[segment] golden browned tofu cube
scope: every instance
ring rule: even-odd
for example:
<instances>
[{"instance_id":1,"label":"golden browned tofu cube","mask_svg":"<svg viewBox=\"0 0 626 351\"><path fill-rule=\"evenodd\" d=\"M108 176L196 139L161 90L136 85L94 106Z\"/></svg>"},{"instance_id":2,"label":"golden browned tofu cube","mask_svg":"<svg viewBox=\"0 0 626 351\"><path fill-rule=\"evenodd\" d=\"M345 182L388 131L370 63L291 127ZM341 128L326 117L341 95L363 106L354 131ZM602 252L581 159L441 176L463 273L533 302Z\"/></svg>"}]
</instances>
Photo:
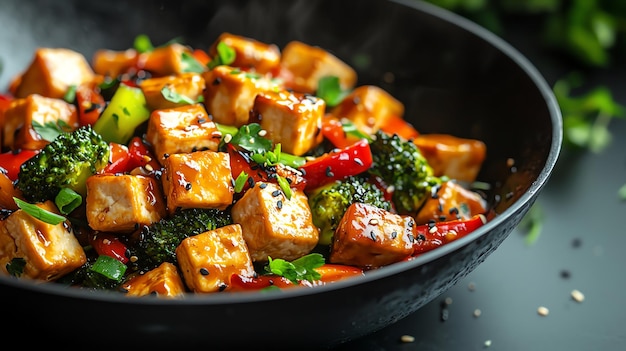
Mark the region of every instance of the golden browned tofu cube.
<instances>
[{"instance_id":1,"label":"golden browned tofu cube","mask_svg":"<svg viewBox=\"0 0 626 351\"><path fill-rule=\"evenodd\" d=\"M323 100L314 96L298 93L293 93L286 91L278 92L265 92L257 95L252 110L251 121L257 121L267 133L266 137L276 144L280 144L284 152L296 155L302 155L323 141L321 127L326 105Z\"/></svg>"},{"instance_id":2,"label":"golden browned tofu cube","mask_svg":"<svg viewBox=\"0 0 626 351\"><path fill-rule=\"evenodd\" d=\"M165 262L157 267L143 274L135 276L126 281L122 284L122 288L126 291L127 296L139 297L154 294L159 297L171 298L174 297L179 297L186 291L185 286L176 266L173 263Z\"/></svg>"},{"instance_id":3,"label":"golden browned tofu cube","mask_svg":"<svg viewBox=\"0 0 626 351\"><path fill-rule=\"evenodd\" d=\"M224 43L233 49L235 53L235 60L229 66L238 67L245 70L252 70L262 74L269 73L277 69L280 64L281 56L279 48L274 44L267 44L254 39L229 33L222 33L209 49L208 54L212 57L217 56L217 47L219 43Z\"/></svg>"},{"instance_id":4,"label":"golden browned tofu cube","mask_svg":"<svg viewBox=\"0 0 626 351\"><path fill-rule=\"evenodd\" d=\"M173 43L168 45L156 47L154 50L140 54L138 61L138 67L146 70L152 73L154 77L159 77L184 73L188 68L187 59L193 59L191 48L178 43ZM188 57L185 60L184 56Z\"/></svg>"},{"instance_id":5,"label":"golden browned tofu cube","mask_svg":"<svg viewBox=\"0 0 626 351\"><path fill-rule=\"evenodd\" d=\"M4 113L4 124L2 141L4 146L13 149L27 149L34 150L42 148L49 143L36 132L32 125L37 123L43 125L50 123L57 124L61 122L65 124L72 130L78 128L78 115L75 106L66 102L62 99L50 98L36 94L32 94L27 97L12 101L9 107Z\"/></svg>"},{"instance_id":6,"label":"golden browned tofu cube","mask_svg":"<svg viewBox=\"0 0 626 351\"><path fill-rule=\"evenodd\" d=\"M22 98L32 94L38 94L46 97L62 99L71 86L77 86L91 82L95 75L88 62L82 54L69 49L61 48L40 48L35 51L34 58L30 65L22 75L17 78L19 81L12 86L14 96L18 98Z\"/></svg>"},{"instance_id":7,"label":"golden browned tofu cube","mask_svg":"<svg viewBox=\"0 0 626 351\"><path fill-rule=\"evenodd\" d=\"M194 103L201 97L205 86L204 78L199 73L183 73L178 75L171 75L162 77L150 78L141 81L139 85L146 99L146 104L150 110L174 108ZM176 101L169 100L165 98L164 94L178 95Z\"/></svg>"},{"instance_id":8,"label":"golden browned tofu cube","mask_svg":"<svg viewBox=\"0 0 626 351\"><path fill-rule=\"evenodd\" d=\"M164 192L167 199L167 209L171 214L178 208L211 208L224 209L232 204L234 192L229 153L206 150L189 153L181 153L169 155L164 161L164 170L162 178Z\"/></svg>"},{"instance_id":9,"label":"golden browned tofu cube","mask_svg":"<svg viewBox=\"0 0 626 351\"><path fill-rule=\"evenodd\" d=\"M349 120L360 130L368 134L372 134L378 130L385 124L387 118L391 116L403 117L404 111L404 106L402 103L380 87L369 85L364 85L356 88L347 96L342 101L342 102L331 110L331 114L341 119L345 118Z\"/></svg>"},{"instance_id":10,"label":"golden browned tofu cube","mask_svg":"<svg viewBox=\"0 0 626 351\"><path fill-rule=\"evenodd\" d=\"M295 91L314 94L318 88L318 83L321 78L328 76L334 76L338 77L340 85L343 89L348 90L353 88L357 81L357 74L355 70L340 59L326 50L316 46L312 46L299 41L291 41L283 48L281 60L281 75L288 73L284 78L287 87Z\"/></svg>"},{"instance_id":11,"label":"golden browned tofu cube","mask_svg":"<svg viewBox=\"0 0 626 351\"><path fill-rule=\"evenodd\" d=\"M285 259L289 261L296 259L309 253L316 245L319 239L319 230L313 223L311 214L306 195L301 190L291 189L292 193L291 198L287 199L284 193L276 183L270 183L258 182L250 189L232 206L232 213L233 221L240 224L253 261L266 262L268 257Z\"/></svg>"},{"instance_id":12,"label":"golden browned tofu cube","mask_svg":"<svg viewBox=\"0 0 626 351\"><path fill-rule=\"evenodd\" d=\"M471 182L475 181L486 156L486 144L480 140L461 138L446 134L421 134L412 141L417 145L421 152L433 169L435 176L447 176L452 179L460 181Z\"/></svg>"},{"instance_id":13,"label":"golden browned tofu cube","mask_svg":"<svg viewBox=\"0 0 626 351\"><path fill-rule=\"evenodd\" d=\"M251 278L255 273L251 258L239 224L232 224L184 239L176 249L176 255L185 283L190 290L197 293L209 293L227 290L230 286L231 276L236 274Z\"/></svg>"},{"instance_id":14,"label":"golden browned tofu cube","mask_svg":"<svg viewBox=\"0 0 626 351\"><path fill-rule=\"evenodd\" d=\"M128 72L132 68L136 67L138 62L139 54L135 49L128 49L124 51L116 51L104 49L101 49L96 51L92 59L92 65L95 73L103 76L116 77Z\"/></svg>"},{"instance_id":15,"label":"golden browned tofu cube","mask_svg":"<svg viewBox=\"0 0 626 351\"><path fill-rule=\"evenodd\" d=\"M249 123L250 114L256 95L261 92L279 89L278 85L265 76L259 74L247 73L238 68L222 65L203 73L206 86L204 93L204 102L208 113L212 114L214 122L239 127Z\"/></svg>"},{"instance_id":16,"label":"golden browned tofu cube","mask_svg":"<svg viewBox=\"0 0 626 351\"><path fill-rule=\"evenodd\" d=\"M21 277L49 281L53 281L71 272L86 263L86 256L70 225L64 222L54 225L38 220L20 209L14 212L4 220L0 222L0 271L8 275L7 266L13 259L23 259L25 263ZM35 204L48 212L59 213L52 201Z\"/></svg>"},{"instance_id":17,"label":"golden browned tofu cube","mask_svg":"<svg viewBox=\"0 0 626 351\"><path fill-rule=\"evenodd\" d=\"M412 253L416 227L414 218L396 214L369 204L359 203L354 203L348 207L335 232L331 246L329 261L336 264L344 264L366 268L375 268L401 261Z\"/></svg>"},{"instance_id":18,"label":"golden browned tofu cube","mask_svg":"<svg viewBox=\"0 0 626 351\"><path fill-rule=\"evenodd\" d=\"M157 180L149 176L133 175L98 174L87 178L86 212L88 224L93 230L117 232L130 232L136 229L137 225L148 225L159 220L166 215L163 193Z\"/></svg>"},{"instance_id":19,"label":"golden browned tofu cube","mask_svg":"<svg viewBox=\"0 0 626 351\"><path fill-rule=\"evenodd\" d=\"M158 160L162 163L167 155L178 153L188 153L199 150L208 150L217 151L221 138L221 134L218 130L216 125L207 113L202 104L195 104L167 109L153 110L147 126L146 139L152 145L154 154L156 155Z\"/></svg>"},{"instance_id":20,"label":"golden browned tofu cube","mask_svg":"<svg viewBox=\"0 0 626 351\"><path fill-rule=\"evenodd\" d=\"M426 201L415 217L417 224L425 224L430 221L434 221L465 220L470 218L474 215L486 213L487 207L486 200L479 194L464 187L452 179L443 183L436 191L432 192L430 197Z\"/></svg>"}]
</instances>

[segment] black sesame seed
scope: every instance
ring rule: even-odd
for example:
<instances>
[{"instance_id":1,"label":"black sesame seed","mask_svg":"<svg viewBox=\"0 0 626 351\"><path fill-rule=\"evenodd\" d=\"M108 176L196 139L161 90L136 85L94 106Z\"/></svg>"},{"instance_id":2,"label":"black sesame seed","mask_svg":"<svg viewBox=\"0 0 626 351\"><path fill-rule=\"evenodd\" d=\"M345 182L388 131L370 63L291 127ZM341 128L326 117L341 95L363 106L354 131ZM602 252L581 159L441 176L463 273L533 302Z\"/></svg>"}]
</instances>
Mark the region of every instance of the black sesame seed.
<instances>
[{"instance_id":1,"label":"black sesame seed","mask_svg":"<svg viewBox=\"0 0 626 351\"><path fill-rule=\"evenodd\" d=\"M445 215L441 215L438 217L439 221L446 221L446 217Z\"/></svg>"},{"instance_id":2,"label":"black sesame seed","mask_svg":"<svg viewBox=\"0 0 626 351\"><path fill-rule=\"evenodd\" d=\"M199 118L197 122L200 124L206 123L206 119L202 118Z\"/></svg>"},{"instance_id":3,"label":"black sesame seed","mask_svg":"<svg viewBox=\"0 0 626 351\"><path fill-rule=\"evenodd\" d=\"M260 183L260 188L263 189L265 189L267 187L267 183L262 183L261 185Z\"/></svg>"},{"instance_id":4,"label":"black sesame seed","mask_svg":"<svg viewBox=\"0 0 626 351\"><path fill-rule=\"evenodd\" d=\"M452 214L458 214L459 212L458 208L454 207L452 207L449 209L449 213Z\"/></svg>"},{"instance_id":5,"label":"black sesame seed","mask_svg":"<svg viewBox=\"0 0 626 351\"><path fill-rule=\"evenodd\" d=\"M214 85L219 85L221 82L221 78L217 78L211 83Z\"/></svg>"},{"instance_id":6,"label":"black sesame seed","mask_svg":"<svg viewBox=\"0 0 626 351\"><path fill-rule=\"evenodd\" d=\"M374 231L370 231L370 238L374 241L376 241L377 237L375 232Z\"/></svg>"},{"instance_id":7,"label":"black sesame seed","mask_svg":"<svg viewBox=\"0 0 626 351\"><path fill-rule=\"evenodd\" d=\"M206 276L210 274L210 273L207 268L202 267L199 271L201 275Z\"/></svg>"},{"instance_id":8,"label":"black sesame seed","mask_svg":"<svg viewBox=\"0 0 626 351\"><path fill-rule=\"evenodd\" d=\"M561 270L560 274L561 278L565 279L569 279L571 276L571 274L569 270L564 269L562 270Z\"/></svg>"},{"instance_id":9,"label":"black sesame seed","mask_svg":"<svg viewBox=\"0 0 626 351\"><path fill-rule=\"evenodd\" d=\"M224 291L227 287L227 284L223 283L221 284L220 284L219 288L218 288L220 292Z\"/></svg>"},{"instance_id":10,"label":"black sesame seed","mask_svg":"<svg viewBox=\"0 0 626 351\"><path fill-rule=\"evenodd\" d=\"M250 188L254 187L254 185L255 183L253 178L252 177L248 177L247 181Z\"/></svg>"},{"instance_id":11,"label":"black sesame seed","mask_svg":"<svg viewBox=\"0 0 626 351\"><path fill-rule=\"evenodd\" d=\"M187 190L191 190L192 186L192 184L190 183L186 183L185 188Z\"/></svg>"},{"instance_id":12,"label":"black sesame seed","mask_svg":"<svg viewBox=\"0 0 626 351\"><path fill-rule=\"evenodd\" d=\"M329 177L333 177L334 175L330 166L328 166L325 171L326 176Z\"/></svg>"},{"instance_id":13,"label":"black sesame seed","mask_svg":"<svg viewBox=\"0 0 626 351\"><path fill-rule=\"evenodd\" d=\"M273 191L271 195L274 197L276 197L280 195L281 193L281 191L280 190L276 190L274 191Z\"/></svg>"},{"instance_id":14,"label":"black sesame seed","mask_svg":"<svg viewBox=\"0 0 626 351\"><path fill-rule=\"evenodd\" d=\"M426 239L426 237L422 234L418 234L417 239L417 241L425 241Z\"/></svg>"},{"instance_id":15,"label":"black sesame seed","mask_svg":"<svg viewBox=\"0 0 626 351\"><path fill-rule=\"evenodd\" d=\"M283 205L283 204L282 200L278 200L276 204L278 209L282 209Z\"/></svg>"},{"instance_id":16,"label":"black sesame seed","mask_svg":"<svg viewBox=\"0 0 626 351\"><path fill-rule=\"evenodd\" d=\"M397 237L397 233L398 232L394 231L391 233L391 238L394 239Z\"/></svg>"}]
</instances>

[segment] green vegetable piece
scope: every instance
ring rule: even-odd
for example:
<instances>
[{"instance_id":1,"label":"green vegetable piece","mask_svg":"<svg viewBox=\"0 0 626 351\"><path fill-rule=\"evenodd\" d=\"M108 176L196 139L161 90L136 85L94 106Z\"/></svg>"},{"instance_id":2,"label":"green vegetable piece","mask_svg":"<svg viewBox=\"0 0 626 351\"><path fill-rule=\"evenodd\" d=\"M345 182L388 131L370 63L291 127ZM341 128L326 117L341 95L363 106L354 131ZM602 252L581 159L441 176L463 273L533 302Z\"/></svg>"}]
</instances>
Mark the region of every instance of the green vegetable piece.
<instances>
[{"instance_id":1,"label":"green vegetable piece","mask_svg":"<svg viewBox=\"0 0 626 351\"><path fill-rule=\"evenodd\" d=\"M62 216L46 210L40 207L33 204L28 203L18 198L14 197L13 198L15 202L18 207L31 216L46 223L54 225L61 223L67 219Z\"/></svg>"},{"instance_id":2,"label":"green vegetable piece","mask_svg":"<svg viewBox=\"0 0 626 351\"><path fill-rule=\"evenodd\" d=\"M223 42L219 42L216 48L217 54L207 65L210 70L220 65L229 65L233 63L236 57L236 53L234 49Z\"/></svg>"},{"instance_id":3,"label":"green vegetable piece","mask_svg":"<svg viewBox=\"0 0 626 351\"><path fill-rule=\"evenodd\" d=\"M76 98L76 94L77 86L75 85L71 85L68 89L62 99L69 103L74 103L74 102Z\"/></svg>"},{"instance_id":4,"label":"green vegetable piece","mask_svg":"<svg viewBox=\"0 0 626 351\"><path fill-rule=\"evenodd\" d=\"M248 175L246 172L241 172L235 181L235 184L234 191L237 193L241 192L247 181L249 176Z\"/></svg>"},{"instance_id":5,"label":"green vegetable piece","mask_svg":"<svg viewBox=\"0 0 626 351\"><path fill-rule=\"evenodd\" d=\"M196 60L194 56L190 55L189 53L183 52L181 61L182 69L181 67L182 72L186 72L201 73L205 71L205 67L197 60Z\"/></svg>"},{"instance_id":6,"label":"green vegetable piece","mask_svg":"<svg viewBox=\"0 0 626 351\"><path fill-rule=\"evenodd\" d=\"M45 122L43 125L36 121L32 122L33 129L45 140L50 142L54 140L59 134L66 132L71 132L71 128L65 121L61 120L57 120L56 122L52 121Z\"/></svg>"},{"instance_id":7,"label":"green vegetable piece","mask_svg":"<svg viewBox=\"0 0 626 351\"><path fill-rule=\"evenodd\" d=\"M73 190L69 188L62 188L55 198L55 203L59 209L62 214L69 214L77 208L82 204L82 196Z\"/></svg>"},{"instance_id":8,"label":"green vegetable piece","mask_svg":"<svg viewBox=\"0 0 626 351\"><path fill-rule=\"evenodd\" d=\"M127 266L120 261L112 257L105 255L100 255L95 262L91 268L91 271L102 275L111 280L117 281L117 282L121 281L126 271Z\"/></svg>"},{"instance_id":9,"label":"green vegetable piece","mask_svg":"<svg viewBox=\"0 0 626 351\"><path fill-rule=\"evenodd\" d=\"M321 279L321 274L314 269L320 267L325 263L324 257L318 253L312 253L299 258L290 262L280 259L273 259L268 256L268 264L263 268L267 274L273 274L284 277L291 281L294 284L298 284L302 280L312 281Z\"/></svg>"},{"instance_id":10,"label":"green vegetable piece","mask_svg":"<svg viewBox=\"0 0 626 351\"><path fill-rule=\"evenodd\" d=\"M330 107L338 105L345 97L349 92L341 89L339 78L336 76L325 76L320 79L318 83L318 87L316 95L325 101L328 106Z\"/></svg>"},{"instance_id":11,"label":"green vegetable piece","mask_svg":"<svg viewBox=\"0 0 626 351\"><path fill-rule=\"evenodd\" d=\"M192 99L184 95L180 94L173 90L169 88L170 87L166 85L162 88L161 93L162 95L165 99L174 103L178 103L193 104L195 103Z\"/></svg>"},{"instance_id":12,"label":"green vegetable piece","mask_svg":"<svg viewBox=\"0 0 626 351\"><path fill-rule=\"evenodd\" d=\"M19 277L23 274L26 263L25 259L20 257L16 257L11 260L11 261L7 263L6 267L7 271L10 275L15 277Z\"/></svg>"},{"instance_id":13,"label":"green vegetable piece","mask_svg":"<svg viewBox=\"0 0 626 351\"><path fill-rule=\"evenodd\" d=\"M133 46L137 52L142 53L144 53L149 52L154 50L154 47L150 39L147 35L143 34L141 34L136 37L134 41Z\"/></svg>"},{"instance_id":14,"label":"green vegetable piece","mask_svg":"<svg viewBox=\"0 0 626 351\"><path fill-rule=\"evenodd\" d=\"M132 87L125 84L120 84L107 107L105 109L97 122L93 125L93 129L107 142L115 142L121 144L126 144L134 134L137 127L149 118L150 112L146 105L146 100L140 88Z\"/></svg>"}]
</instances>

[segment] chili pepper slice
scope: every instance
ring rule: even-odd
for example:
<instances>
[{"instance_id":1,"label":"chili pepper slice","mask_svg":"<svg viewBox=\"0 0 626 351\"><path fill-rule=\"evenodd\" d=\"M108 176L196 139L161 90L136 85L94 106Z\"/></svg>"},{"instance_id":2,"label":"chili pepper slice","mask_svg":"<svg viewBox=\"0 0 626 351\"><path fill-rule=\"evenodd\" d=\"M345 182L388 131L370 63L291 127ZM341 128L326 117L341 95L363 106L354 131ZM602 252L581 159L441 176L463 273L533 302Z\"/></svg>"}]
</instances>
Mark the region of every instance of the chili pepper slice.
<instances>
[{"instance_id":1,"label":"chili pepper slice","mask_svg":"<svg viewBox=\"0 0 626 351\"><path fill-rule=\"evenodd\" d=\"M141 138L135 135L130 141L128 146L113 142L109 143L111 152L110 160L109 164L105 168L103 172L116 174L129 172L138 167L144 167L149 171L160 169L161 167Z\"/></svg>"},{"instance_id":2,"label":"chili pepper slice","mask_svg":"<svg viewBox=\"0 0 626 351\"><path fill-rule=\"evenodd\" d=\"M40 151L36 150L28 150L24 149L22 150L18 150L10 151L0 154L0 167L6 171L6 175L14 182L18 177L21 165L26 161L35 155Z\"/></svg>"},{"instance_id":3,"label":"chili pepper slice","mask_svg":"<svg viewBox=\"0 0 626 351\"><path fill-rule=\"evenodd\" d=\"M362 139L345 148L332 151L304 164L300 169L304 174L303 176L306 181L306 189L314 189L318 187L334 181L343 179L349 176L360 174L370 168L372 162L372 155L369 143L366 139Z\"/></svg>"},{"instance_id":4,"label":"chili pepper slice","mask_svg":"<svg viewBox=\"0 0 626 351\"><path fill-rule=\"evenodd\" d=\"M119 237L110 233L98 233L89 236L90 243L94 248L99 255L105 255L116 259L125 264L129 261L129 258L126 256L127 248L126 244L121 241Z\"/></svg>"},{"instance_id":5,"label":"chili pepper slice","mask_svg":"<svg viewBox=\"0 0 626 351\"><path fill-rule=\"evenodd\" d=\"M413 247L413 252L412 257L432 250L467 235L483 225L487 222L485 215L481 214L477 214L466 220L457 220L420 225L416 226L416 235Z\"/></svg>"}]
</instances>

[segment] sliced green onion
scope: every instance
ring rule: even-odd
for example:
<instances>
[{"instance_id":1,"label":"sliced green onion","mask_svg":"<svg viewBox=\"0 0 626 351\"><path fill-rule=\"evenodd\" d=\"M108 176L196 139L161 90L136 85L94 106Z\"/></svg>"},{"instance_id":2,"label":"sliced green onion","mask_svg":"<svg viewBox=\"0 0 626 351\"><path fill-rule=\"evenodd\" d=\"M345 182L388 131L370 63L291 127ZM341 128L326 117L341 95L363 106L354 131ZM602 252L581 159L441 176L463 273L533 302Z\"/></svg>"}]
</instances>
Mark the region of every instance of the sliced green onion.
<instances>
[{"instance_id":1,"label":"sliced green onion","mask_svg":"<svg viewBox=\"0 0 626 351\"><path fill-rule=\"evenodd\" d=\"M246 183L248 178L248 174L245 172L241 172L235 181L235 187L234 191L237 193L241 192Z\"/></svg>"},{"instance_id":2,"label":"sliced green onion","mask_svg":"<svg viewBox=\"0 0 626 351\"><path fill-rule=\"evenodd\" d=\"M118 260L112 257L105 255L100 255L94 263L90 270L106 277L111 280L120 281L123 277L127 268L125 264Z\"/></svg>"},{"instance_id":3,"label":"sliced green onion","mask_svg":"<svg viewBox=\"0 0 626 351\"><path fill-rule=\"evenodd\" d=\"M201 73L205 71L205 67L198 61L194 58L194 56L186 52L183 52L182 55L181 62L182 68L182 72L184 72Z\"/></svg>"},{"instance_id":4,"label":"sliced green onion","mask_svg":"<svg viewBox=\"0 0 626 351\"><path fill-rule=\"evenodd\" d=\"M69 214L77 208L82 204L82 196L73 190L69 188L62 188L59 192L55 198L55 203L59 209L62 214Z\"/></svg>"},{"instance_id":5,"label":"sliced green onion","mask_svg":"<svg viewBox=\"0 0 626 351\"><path fill-rule=\"evenodd\" d=\"M66 92L63 97L64 98L62 99L71 104L74 103L74 102L76 98L76 94L77 86L75 85L71 85Z\"/></svg>"},{"instance_id":6,"label":"sliced green onion","mask_svg":"<svg viewBox=\"0 0 626 351\"><path fill-rule=\"evenodd\" d=\"M15 202L18 207L31 216L37 219L49 224L56 225L66 220L66 218L62 216L46 210L36 205L28 203L18 198L14 197L13 198Z\"/></svg>"},{"instance_id":7,"label":"sliced green onion","mask_svg":"<svg viewBox=\"0 0 626 351\"><path fill-rule=\"evenodd\" d=\"M277 178L278 184L288 200L290 200L292 196L292 193L290 185L288 181L284 177L277 175Z\"/></svg>"},{"instance_id":8,"label":"sliced green onion","mask_svg":"<svg viewBox=\"0 0 626 351\"><path fill-rule=\"evenodd\" d=\"M140 34L135 38L133 46L137 52L142 53L149 52L153 50L154 48L152 43L150 39L147 35L143 34Z\"/></svg>"},{"instance_id":9,"label":"sliced green onion","mask_svg":"<svg viewBox=\"0 0 626 351\"><path fill-rule=\"evenodd\" d=\"M212 69L220 65L229 65L233 63L236 57L236 53L234 49L223 42L219 42L216 48L217 54L207 65L208 69Z\"/></svg>"}]
</instances>

